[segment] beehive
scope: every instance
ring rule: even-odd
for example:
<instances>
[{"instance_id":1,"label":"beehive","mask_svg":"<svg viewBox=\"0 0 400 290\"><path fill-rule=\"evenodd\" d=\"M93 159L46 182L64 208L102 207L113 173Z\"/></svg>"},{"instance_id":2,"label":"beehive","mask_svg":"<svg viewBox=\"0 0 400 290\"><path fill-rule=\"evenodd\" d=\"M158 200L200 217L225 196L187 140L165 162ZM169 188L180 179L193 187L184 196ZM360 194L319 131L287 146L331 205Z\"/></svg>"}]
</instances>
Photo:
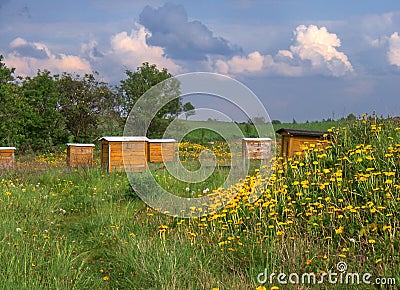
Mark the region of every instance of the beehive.
<instances>
[{"instance_id":1,"label":"beehive","mask_svg":"<svg viewBox=\"0 0 400 290\"><path fill-rule=\"evenodd\" d=\"M72 167L85 166L89 166L89 167L93 166L93 153L95 145L93 144L83 144L71 143L67 143L67 165Z\"/></svg>"},{"instance_id":2,"label":"beehive","mask_svg":"<svg viewBox=\"0 0 400 290\"><path fill-rule=\"evenodd\" d=\"M330 133L323 131L296 130L292 129L286 129L282 128L276 132L282 136L281 147L281 157L291 157L296 152L301 151L301 147L306 144L315 144L322 141L322 140L330 138Z\"/></svg>"},{"instance_id":3,"label":"beehive","mask_svg":"<svg viewBox=\"0 0 400 290\"><path fill-rule=\"evenodd\" d=\"M243 156L245 159L249 159L262 160L270 159L271 155L271 151L272 139L270 138L242 138L242 148Z\"/></svg>"},{"instance_id":4,"label":"beehive","mask_svg":"<svg viewBox=\"0 0 400 290\"><path fill-rule=\"evenodd\" d=\"M175 156L175 144L176 140L174 139L150 139L148 142L148 158L149 162L164 162L173 161Z\"/></svg>"},{"instance_id":5,"label":"beehive","mask_svg":"<svg viewBox=\"0 0 400 290\"><path fill-rule=\"evenodd\" d=\"M118 171L141 172L145 171L147 168L147 147L148 137L134 137L124 136L122 137L104 137L100 138L101 144L101 160L102 168L109 172Z\"/></svg>"},{"instance_id":6,"label":"beehive","mask_svg":"<svg viewBox=\"0 0 400 290\"><path fill-rule=\"evenodd\" d=\"M0 147L0 169L4 169L12 167L14 164L14 153L16 149L15 147Z\"/></svg>"}]
</instances>

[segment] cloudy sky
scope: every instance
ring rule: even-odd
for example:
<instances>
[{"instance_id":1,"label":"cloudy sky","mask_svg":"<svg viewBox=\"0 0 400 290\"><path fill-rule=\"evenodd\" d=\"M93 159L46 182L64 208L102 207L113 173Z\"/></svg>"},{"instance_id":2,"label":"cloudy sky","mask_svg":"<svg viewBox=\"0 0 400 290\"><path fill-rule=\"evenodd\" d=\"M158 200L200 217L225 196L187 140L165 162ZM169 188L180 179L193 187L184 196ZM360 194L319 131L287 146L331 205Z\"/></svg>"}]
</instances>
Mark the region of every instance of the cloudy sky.
<instances>
[{"instance_id":1,"label":"cloudy sky","mask_svg":"<svg viewBox=\"0 0 400 290\"><path fill-rule=\"evenodd\" d=\"M15 68L18 75L35 75L38 69L47 69L54 73L66 71L80 73L98 71L103 79L112 84L117 84L123 78L125 69L133 70L145 61L165 67L173 74L200 71L216 72L228 75L244 83L261 99L272 119L306 121L332 117L339 118L352 113L358 115L375 111L380 115L400 115L400 0L329 1L313 0L254 0L206 1L116 0L71 0L67 1L41 0L0 0L0 51L7 66Z\"/></svg>"}]
</instances>

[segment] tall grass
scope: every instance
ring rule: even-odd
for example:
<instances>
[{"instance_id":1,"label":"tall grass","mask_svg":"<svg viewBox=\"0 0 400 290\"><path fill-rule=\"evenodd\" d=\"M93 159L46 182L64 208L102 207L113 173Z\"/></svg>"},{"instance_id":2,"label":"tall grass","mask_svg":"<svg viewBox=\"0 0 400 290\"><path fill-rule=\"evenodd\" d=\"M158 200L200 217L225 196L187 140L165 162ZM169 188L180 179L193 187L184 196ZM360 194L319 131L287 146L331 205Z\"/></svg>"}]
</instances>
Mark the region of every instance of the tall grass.
<instances>
[{"instance_id":1,"label":"tall grass","mask_svg":"<svg viewBox=\"0 0 400 290\"><path fill-rule=\"evenodd\" d=\"M369 272L375 277L395 277L400 284L399 249L399 219L400 187L399 183L400 125L397 120L365 117L347 126L333 129L335 142L303 147L303 151L292 158L275 160L273 173L270 179L256 171L245 180L227 189L218 189L218 184L224 173L209 181L219 192L237 195L224 209L206 216L192 219L179 219L163 215L149 208L134 194L124 173L106 173L97 168L89 169L67 169L61 157L51 164L43 160L13 171L2 171L0 178L0 217L2 221L0 228L0 277L4 289L263 289L275 286L281 289L313 289L320 288L357 289L371 289L372 285L351 286L342 284L302 285L281 285L276 280L263 286L256 280L259 273L321 273L335 270L339 261L346 261L349 271L362 273ZM159 183L180 192L188 185L172 180L163 184L164 177L169 178L162 168L156 166L153 172L159 172ZM254 187L262 196L254 203L249 203L249 194ZM189 185L198 193L205 185ZM44 171L39 165L44 163L48 164Z\"/></svg>"}]
</instances>

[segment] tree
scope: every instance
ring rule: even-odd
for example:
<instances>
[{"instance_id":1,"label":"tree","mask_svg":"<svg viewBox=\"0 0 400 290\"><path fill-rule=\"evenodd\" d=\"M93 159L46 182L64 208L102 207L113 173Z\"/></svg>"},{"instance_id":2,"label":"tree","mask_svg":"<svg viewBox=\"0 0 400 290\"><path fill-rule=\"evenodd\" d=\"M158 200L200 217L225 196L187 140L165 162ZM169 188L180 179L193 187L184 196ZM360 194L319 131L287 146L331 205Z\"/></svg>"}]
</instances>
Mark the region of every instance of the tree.
<instances>
[{"instance_id":1,"label":"tree","mask_svg":"<svg viewBox=\"0 0 400 290\"><path fill-rule=\"evenodd\" d=\"M24 137L25 137L22 131L24 121L21 117L21 113L24 112L25 104L19 93L19 87L16 85L14 75L15 68L8 68L3 62L3 56L0 54L0 145L13 146L19 146Z\"/></svg>"},{"instance_id":2,"label":"tree","mask_svg":"<svg viewBox=\"0 0 400 290\"><path fill-rule=\"evenodd\" d=\"M82 77L79 75L73 75L69 73L64 73L60 76L57 76L57 88L60 95L60 111L65 120L67 130L71 133L74 141L83 142L92 141L98 137L101 133L99 129L102 126L101 121L107 120L107 116L116 116L115 111L118 110L119 102L116 94L108 87L106 83L97 80L93 74L86 74Z\"/></svg>"},{"instance_id":3,"label":"tree","mask_svg":"<svg viewBox=\"0 0 400 290\"><path fill-rule=\"evenodd\" d=\"M184 104L182 110L183 108L183 111L185 115L186 121L188 118L189 117L195 115L195 110L194 112L195 107L189 102L188 102Z\"/></svg>"},{"instance_id":4,"label":"tree","mask_svg":"<svg viewBox=\"0 0 400 290\"><path fill-rule=\"evenodd\" d=\"M67 142L69 133L66 129L64 117L59 110L60 100L55 80L48 70L43 72L39 71L35 77L25 77L22 82L21 89L21 93L27 105L26 109L23 113L23 117L25 121L24 129L31 148L35 150L39 150Z\"/></svg>"},{"instance_id":5,"label":"tree","mask_svg":"<svg viewBox=\"0 0 400 290\"><path fill-rule=\"evenodd\" d=\"M136 103L148 90L153 89L152 93L148 95L148 100L147 108L150 107L158 108L159 104L166 100L171 100L159 110L152 120L148 129L149 130L145 130L146 124L140 124L144 129L138 132L147 133L148 137L161 137L167 126L182 110L182 106L178 81L162 82L173 77L164 67L161 71L154 64L150 65L146 62L134 72L127 70L125 71L127 78L121 81L118 90L122 103L124 117L127 118ZM147 109L143 109L134 111L139 124L140 119L146 120L147 116L145 116ZM146 105L146 100L141 99L141 103ZM161 86L153 87L163 82Z\"/></svg>"},{"instance_id":6,"label":"tree","mask_svg":"<svg viewBox=\"0 0 400 290\"><path fill-rule=\"evenodd\" d=\"M356 116L352 113L350 113L346 118L347 121L355 121L356 120Z\"/></svg>"}]
</instances>

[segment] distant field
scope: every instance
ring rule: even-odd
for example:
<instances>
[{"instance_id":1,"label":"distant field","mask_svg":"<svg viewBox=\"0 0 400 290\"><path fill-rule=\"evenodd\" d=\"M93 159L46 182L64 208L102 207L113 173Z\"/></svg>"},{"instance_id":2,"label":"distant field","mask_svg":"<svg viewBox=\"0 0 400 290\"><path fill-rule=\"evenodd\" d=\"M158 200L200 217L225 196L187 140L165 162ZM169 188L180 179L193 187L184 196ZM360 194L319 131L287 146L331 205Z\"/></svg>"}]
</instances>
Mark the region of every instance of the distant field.
<instances>
[{"instance_id":1,"label":"distant field","mask_svg":"<svg viewBox=\"0 0 400 290\"><path fill-rule=\"evenodd\" d=\"M191 121L179 120L179 130L196 127L200 128L189 132L182 141L188 142L194 142L202 144L215 141L223 141L222 136L226 136L232 133L229 132L231 123L216 121ZM327 122L320 122L298 123L294 124L290 123L285 123L273 125L262 125L262 130L261 135L257 133L254 125L245 123L237 123L236 125L240 128L241 134L237 134L237 138L248 137L270 137L274 135L273 132L282 128L300 129L309 130L325 131L333 127L337 128L337 127L345 125L345 121L331 121ZM276 139L280 137L278 134L275 134ZM214 132L218 130L221 134Z\"/></svg>"},{"instance_id":2,"label":"distant field","mask_svg":"<svg viewBox=\"0 0 400 290\"><path fill-rule=\"evenodd\" d=\"M281 128L300 129L308 130L325 131L333 127L337 128L344 125L346 121L329 121L325 122L319 122L299 123L294 124L292 123L284 123L276 125L273 125L275 130L277 130Z\"/></svg>"}]
</instances>

